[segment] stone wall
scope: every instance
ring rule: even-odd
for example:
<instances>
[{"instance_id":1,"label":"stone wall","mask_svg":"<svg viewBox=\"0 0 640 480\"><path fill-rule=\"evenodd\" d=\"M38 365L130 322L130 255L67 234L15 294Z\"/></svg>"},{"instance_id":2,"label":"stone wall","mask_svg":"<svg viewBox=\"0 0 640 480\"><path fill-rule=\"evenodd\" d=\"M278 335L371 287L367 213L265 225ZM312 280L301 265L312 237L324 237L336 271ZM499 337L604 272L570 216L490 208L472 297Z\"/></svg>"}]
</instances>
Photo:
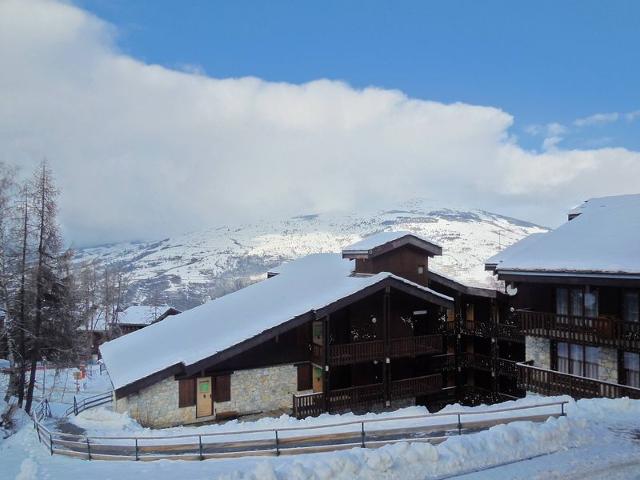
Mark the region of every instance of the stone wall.
<instances>
[{"instance_id":1,"label":"stone wall","mask_svg":"<svg viewBox=\"0 0 640 480\"><path fill-rule=\"evenodd\" d=\"M193 422L196 420L196 406L178 408L179 392L179 382L170 376L149 387L143 389L124 398L116 400L115 405L116 412L126 412L144 426L159 428Z\"/></svg>"},{"instance_id":2,"label":"stone wall","mask_svg":"<svg viewBox=\"0 0 640 480\"><path fill-rule=\"evenodd\" d=\"M534 360L534 366L541 368L550 369L551 367L551 358L550 339L528 336L525 337L525 361Z\"/></svg>"},{"instance_id":3,"label":"stone wall","mask_svg":"<svg viewBox=\"0 0 640 480\"><path fill-rule=\"evenodd\" d=\"M262 413L290 413L292 408L292 394L297 393L312 393L310 391L297 392L297 367L293 365L281 365L270 367L237 371L230 375L230 402L214 402L214 410L216 414L231 413L241 414ZM170 376L149 387L142 389L136 393L115 401L114 405L117 412L126 412L144 426L160 428L205 420L196 418L196 406L178 408L179 392L179 382Z\"/></svg>"},{"instance_id":4,"label":"stone wall","mask_svg":"<svg viewBox=\"0 0 640 480\"><path fill-rule=\"evenodd\" d=\"M230 402L215 402L215 408L216 414L220 413L235 412L239 414L244 414L264 412L279 412L290 413L292 408L292 395L296 393L302 394L311 393L312 390L297 392L297 367L293 365L282 365L255 369L236 371L230 376L231 388Z\"/></svg>"},{"instance_id":5,"label":"stone wall","mask_svg":"<svg viewBox=\"0 0 640 480\"><path fill-rule=\"evenodd\" d=\"M599 364L599 379L605 381L616 383L618 383L618 355L616 349L600 347Z\"/></svg>"}]
</instances>

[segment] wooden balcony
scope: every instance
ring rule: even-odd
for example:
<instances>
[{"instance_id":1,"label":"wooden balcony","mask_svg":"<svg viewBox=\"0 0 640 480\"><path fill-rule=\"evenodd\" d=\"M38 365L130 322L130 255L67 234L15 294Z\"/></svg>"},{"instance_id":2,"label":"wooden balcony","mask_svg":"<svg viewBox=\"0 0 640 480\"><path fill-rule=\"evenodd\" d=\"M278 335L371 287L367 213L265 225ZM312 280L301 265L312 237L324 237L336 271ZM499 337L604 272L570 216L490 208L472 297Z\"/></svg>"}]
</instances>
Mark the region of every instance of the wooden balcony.
<instances>
[{"instance_id":1,"label":"wooden balcony","mask_svg":"<svg viewBox=\"0 0 640 480\"><path fill-rule=\"evenodd\" d=\"M518 376L517 362L516 361L499 358L497 360L497 374L515 378Z\"/></svg>"},{"instance_id":2,"label":"wooden balcony","mask_svg":"<svg viewBox=\"0 0 640 480\"><path fill-rule=\"evenodd\" d=\"M537 336L569 342L582 343L613 348L618 348L630 351L640 351L640 322L630 322L609 316L590 317L558 314L554 313L519 310L517 312L521 326L524 335Z\"/></svg>"},{"instance_id":3,"label":"wooden balcony","mask_svg":"<svg viewBox=\"0 0 640 480\"><path fill-rule=\"evenodd\" d=\"M384 341L380 340L374 340L376 341L358 342L343 344L338 344L330 345L329 349L328 360L329 364L336 366L378 360L382 361L385 357Z\"/></svg>"},{"instance_id":4,"label":"wooden balcony","mask_svg":"<svg viewBox=\"0 0 640 480\"><path fill-rule=\"evenodd\" d=\"M540 368L518 363L518 382L520 387L526 390L545 395L556 395L567 394L577 399L582 398L612 398L627 397L640 400L640 389L623 385L616 384Z\"/></svg>"},{"instance_id":5,"label":"wooden balcony","mask_svg":"<svg viewBox=\"0 0 640 480\"><path fill-rule=\"evenodd\" d=\"M325 393L316 393L304 395L293 395L293 414L298 418L318 415L325 411L338 412L353 410L372 410L385 407L386 403L385 394L385 387L383 383L352 387L328 391L325 404ZM396 400L428 395L439 392L442 388L442 376L438 374L393 381L389 384L390 400Z\"/></svg>"},{"instance_id":6,"label":"wooden balcony","mask_svg":"<svg viewBox=\"0 0 640 480\"><path fill-rule=\"evenodd\" d=\"M524 342L524 336L521 329L520 324L515 322L510 324L504 323L497 323L494 327L494 336L500 339L518 342Z\"/></svg>"},{"instance_id":7,"label":"wooden balcony","mask_svg":"<svg viewBox=\"0 0 640 480\"><path fill-rule=\"evenodd\" d=\"M409 398L428 395L438 392L442 389L442 374L433 374L425 376L394 381L391 382L391 398L392 400Z\"/></svg>"},{"instance_id":8,"label":"wooden balcony","mask_svg":"<svg viewBox=\"0 0 640 480\"><path fill-rule=\"evenodd\" d=\"M385 344L383 340L379 340L341 344L333 344L329 346L328 361L330 365L336 366L366 362L377 360L384 361L387 355L391 358L411 357L440 353L443 348L442 334L409 337L393 338L389 341L388 355L385 351ZM311 358L313 362L320 365L324 365L324 347L316 344L311 344Z\"/></svg>"},{"instance_id":9,"label":"wooden balcony","mask_svg":"<svg viewBox=\"0 0 640 480\"><path fill-rule=\"evenodd\" d=\"M409 357L415 357L416 355L433 354L442 352L443 348L443 340L442 335L423 335L425 336L420 336L397 338L392 338L390 341L390 358Z\"/></svg>"},{"instance_id":10,"label":"wooden balcony","mask_svg":"<svg viewBox=\"0 0 640 480\"><path fill-rule=\"evenodd\" d=\"M449 372L454 371L458 368L471 368L491 372L494 368L499 375L504 375L513 377L517 376L516 362L510 360L499 358L494 362L491 356L468 352L459 353L457 360L455 354L437 355L433 357L432 367L433 371L438 371Z\"/></svg>"},{"instance_id":11,"label":"wooden balcony","mask_svg":"<svg viewBox=\"0 0 640 480\"><path fill-rule=\"evenodd\" d=\"M491 321L486 321L464 320L462 326L462 333L468 335L490 338L492 335L493 337L494 326Z\"/></svg>"}]
</instances>

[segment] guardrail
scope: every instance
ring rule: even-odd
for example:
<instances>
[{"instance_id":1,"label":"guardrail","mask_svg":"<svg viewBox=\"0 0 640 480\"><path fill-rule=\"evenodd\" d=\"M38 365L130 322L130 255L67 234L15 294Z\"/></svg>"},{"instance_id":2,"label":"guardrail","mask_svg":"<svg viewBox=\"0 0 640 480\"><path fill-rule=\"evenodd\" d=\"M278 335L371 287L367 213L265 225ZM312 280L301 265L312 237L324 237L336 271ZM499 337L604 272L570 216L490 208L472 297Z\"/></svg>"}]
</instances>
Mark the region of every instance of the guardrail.
<instances>
[{"instance_id":1,"label":"guardrail","mask_svg":"<svg viewBox=\"0 0 640 480\"><path fill-rule=\"evenodd\" d=\"M399 442L426 442L437 445L452 436L475 432L512 421L544 421L549 418L565 415L565 400L531 405L481 411L465 411L353 421L311 426L167 436L84 436L51 431L34 418L34 425L40 441L51 453L91 460L154 460L165 459L198 460L247 456L265 456L310 453L355 448L374 448ZM420 420L430 420L430 424L420 425ZM407 426L398 428L397 423L407 422ZM332 430L322 434L311 434L323 430ZM543 409L545 413L531 412L536 409ZM521 411L523 415L513 414Z\"/></svg>"},{"instance_id":2,"label":"guardrail","mask_svg":"<svg viewBox=\"0 0 640 480\"><path fill-rule=\"evenodd\" d=\"M111 402L113 397L111 392L107 392L93 396L84 398L78 401L75 395L73 401L73 405L65 411L64 416L68 416L72 414L77 415L81 412L90 408L106 404Z\"/></svg>"}]
</instances>

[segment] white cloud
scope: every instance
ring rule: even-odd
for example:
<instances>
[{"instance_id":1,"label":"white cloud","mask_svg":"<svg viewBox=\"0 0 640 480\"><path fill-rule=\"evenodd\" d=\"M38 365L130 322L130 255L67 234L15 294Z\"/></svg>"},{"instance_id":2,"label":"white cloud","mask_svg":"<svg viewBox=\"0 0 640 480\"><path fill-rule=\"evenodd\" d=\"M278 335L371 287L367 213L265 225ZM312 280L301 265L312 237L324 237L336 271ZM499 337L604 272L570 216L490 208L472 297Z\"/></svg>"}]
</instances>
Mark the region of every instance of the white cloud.
<instances>
[{"instance_id":1,"label":"white cloud","mask_svg":"<svg viewBox=\"0 0 640 480\"><path fill-rule=\"evenodd\" d=\"M598 113L582 118L577 119L574 121L574 125L579 127L590 126L602 125L615 122L620 118L620 114L616 112L611 112L609 113Z\"/></svg>"},{"instance_id":2,"label":"white cloud","mask_svg":"<svg viewBox=\"0 0 640 480\"><path fill-rule=\"evenodd\" d=\"M634 110L636 111L632 111L625 114L625 119L629 122L635 121L636 119L640 118L640 110Z\"/></svg>"},{"instance_id":3,"label":"white cloud","mask_svg":"<svg viewBox=\"0 0 640 480\"><path fill-rule=\"evenodd\" d=\"M497 108L459 103L447 104L410 98L398 91L373 88L359 90L339 81L320 80L300 85L267 82L256 78L219 79L147 64L123 54L113 46L113 28L70 4L36 0L20 1L5 0L0 6L0 160L19 162L29 168L46 155L51 160L62 188L61 217L68 234L79 243L155 237L223 222L330 210L382 207L412 197L428 197L446 203L462 203L526 217L549 224L564 217L559 208L593 196L635 190L640 173L640 153L621 149L566 151L556 146L540 154L522 149L509 132L514 118ZM563 130L556 127L556 138Z\"/></svg>"}]
</instances>

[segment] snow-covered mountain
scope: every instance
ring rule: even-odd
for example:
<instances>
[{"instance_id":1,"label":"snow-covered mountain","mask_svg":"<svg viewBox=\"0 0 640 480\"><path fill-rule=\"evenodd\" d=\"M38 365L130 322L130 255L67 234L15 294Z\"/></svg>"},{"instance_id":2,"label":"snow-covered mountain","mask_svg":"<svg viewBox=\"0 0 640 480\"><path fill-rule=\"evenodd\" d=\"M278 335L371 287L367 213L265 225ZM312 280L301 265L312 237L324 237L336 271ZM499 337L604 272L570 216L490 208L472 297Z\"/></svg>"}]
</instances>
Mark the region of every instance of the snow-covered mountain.
<instances>
[{"instance_id":1,"label":"snow-covered mountain","mask_svg":"<svg viewBox=\"0 0 640 480\"><path fill-rule=\"evenodd\" d=\"M495 280L483 269L483 261L501 249L532 233L548 230L534 224L479 210L433 209L420 202L412 202L397 209L365 214L340 214L302 215L279 221L267 221L250 224L220 226L152 242L122 243L83 249L78 252L80 261L99 257L103 262L120 264L129 274L131 287L128 300L132 303L144 303L150 296L165 303L184 309L199 305L209 298L214 298L264 278L267 270L283 262L308 254L322 252L339 252L342 247L370 234L385 230L409 230L443 245L443 255L430 262L430 268L470 284L480 286L491 286Z\"/></svg>"}]
</instances>

